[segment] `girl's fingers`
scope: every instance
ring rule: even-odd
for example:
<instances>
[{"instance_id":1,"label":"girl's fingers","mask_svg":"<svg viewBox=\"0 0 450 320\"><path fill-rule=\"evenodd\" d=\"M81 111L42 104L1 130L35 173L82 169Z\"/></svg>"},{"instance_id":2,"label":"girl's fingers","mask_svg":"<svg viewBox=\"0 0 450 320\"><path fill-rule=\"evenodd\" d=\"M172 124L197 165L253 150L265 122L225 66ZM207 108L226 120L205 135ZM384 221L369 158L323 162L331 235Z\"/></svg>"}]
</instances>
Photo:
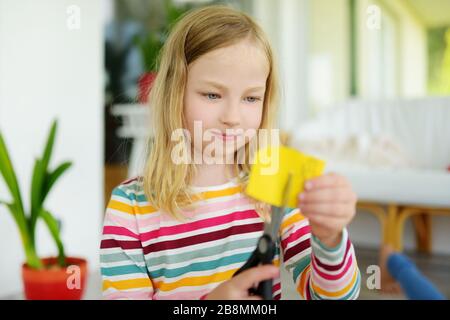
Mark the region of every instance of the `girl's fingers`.
<instances>
[{"instance_id":1,"label":"girl's fingers","mask_svg":"<svg viewBox=\"0 0 450 320\"><path fill-rule=\"evenodd\" d=\"M334 173L330 173L316 178L310 179L306 181L304 186L306 190L318 189L330 187L349 187L350 185L346 178Z\"/></svg>"},{"instance_id":2,"label":"girl's fingers","mask_svg":"<svg viewBox=\"0 0 450 320\"><path fill-rule=\"evenodd\" d=\"M315 216L320 215L318 216L333 217L348 217L351 212L353 216L353 211L355 210L354 206L348 204L332 203L334 204L328 203L316 203L312 204L304 203L305 204L300 204L299 208L302 214L309 216Z\"/></svg>"},{"instance_id":3,"label":"girl's fingers","mask_svg":"<svg viewBox=\"0 0 450 320\"><path fill-rule=\"evenodd\" d=\"M235 282L237 287L242 290L247 290L253 287L255 283L258 283L264 280L273 279L279 275L279 268L273 265L263 265L254 267L244 271L238 275L234 278L233 278Z\"/></svg>"},{"instance_id":4,"label":"girl's fingers","mask_svg":"<svg viewBox=\"0 0 450 320\"><path fill-rule=\"evenodd\" d=\"M309 221L310 225L315 225L320 226L323 228L333 230L333 229L340 230L346 225L347 221L347 220L342 218L332 217L320 215L309 215L311 216L307 216L307 217Z\"/></svg>"},{"instance_id":5,"label":"girl's fingers","mask_svg":"<svg viewBox=\"0 0 450 320\"><path fill-rule=\"evenodd\" d=\"M333 188L313 189L313 190L301 193L298 198L300 204L319 202L332 203L338 202L339 203L352 203L356 202L356 195L351 189L347 188L340 187L338 188Z\"/></svg>"},{"instance_id":6,"label":"girl's fingers","mask_svg":"<svg viewBox=\"0 0 450 320\"><path fill-rule=\"evenodd\" d=\"M262 297L256 295L254 296L249 296L244 299L246 300L262 300Z\"/></svg>"}]
</instances>

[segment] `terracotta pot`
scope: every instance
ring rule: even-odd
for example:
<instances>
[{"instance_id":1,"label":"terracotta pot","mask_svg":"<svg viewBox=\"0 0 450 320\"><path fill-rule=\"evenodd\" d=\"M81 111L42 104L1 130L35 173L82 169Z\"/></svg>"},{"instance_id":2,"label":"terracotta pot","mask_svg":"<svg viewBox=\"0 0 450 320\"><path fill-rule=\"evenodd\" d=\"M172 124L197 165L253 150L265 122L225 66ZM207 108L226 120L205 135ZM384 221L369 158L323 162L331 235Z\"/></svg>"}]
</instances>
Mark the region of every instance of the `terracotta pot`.
<instances>
[{"instance_id":1,"label":"terracotta pot","mask_svg":"<svg viewBox=\"0 0 450 320\"><path fill-rule=\"evenodd\" d=\"M24 263L22 266L22 277L24 288L24 292L26 300L79 300L82 298L86 284L87 272L87 263L85 259L73 257L66 257L67 267L62 268L58 266L56 257L51 257L42 259L43 265L49 267L39 270L30 268Z\"/></svg>"},{"instance_id":2,"label":"terracotta pot","mask_svg":"<svg viewBox=\"0 0 450 320\"><path fill-rule=\"evenodd\" d=\"M154 72L150 72L144 74L139 78L138 85L139 90L138 97L139 102L143 104L147 103L149 94L154 81L156 77L156 73Z\"/></svg>"}]
</instances>

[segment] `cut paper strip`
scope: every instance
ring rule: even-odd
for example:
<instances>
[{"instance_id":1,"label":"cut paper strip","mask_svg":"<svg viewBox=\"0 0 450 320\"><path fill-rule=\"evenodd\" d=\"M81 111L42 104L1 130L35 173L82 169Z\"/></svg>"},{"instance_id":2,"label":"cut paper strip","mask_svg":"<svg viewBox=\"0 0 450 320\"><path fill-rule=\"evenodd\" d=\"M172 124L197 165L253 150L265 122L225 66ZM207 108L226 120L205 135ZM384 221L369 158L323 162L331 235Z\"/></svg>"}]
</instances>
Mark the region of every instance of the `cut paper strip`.
<instances>
[{"instance_id":1,"label":"cut paper strip","mask_svg":"<svg viewBox=\"0 0 450 320\"><path fill-rule=\"evenodd\" d=\"M255 199L277 207L282 207L283 191L290 173L291 176L291 185L288 194L286 207L291 208L297 207L297 198L299 193L303 192L305 182L309 179L322 175L325 167L325 162L321 160L302 153L294 149L283 146L273 146L259 150L254 159L249 178L249 182L245 192L249 196Z\"/></svg>"}]
</instances>

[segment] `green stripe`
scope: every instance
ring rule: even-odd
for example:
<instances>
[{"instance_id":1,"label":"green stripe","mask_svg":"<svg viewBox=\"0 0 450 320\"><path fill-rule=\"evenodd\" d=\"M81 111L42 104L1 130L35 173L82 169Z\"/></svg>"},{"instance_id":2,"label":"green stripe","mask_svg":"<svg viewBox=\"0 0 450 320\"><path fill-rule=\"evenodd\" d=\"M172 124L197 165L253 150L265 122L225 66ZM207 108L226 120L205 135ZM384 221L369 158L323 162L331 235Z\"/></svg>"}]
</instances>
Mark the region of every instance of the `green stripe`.
<instances>
[{"instance_id":1,"label":"green stripe","mask_svg":"<svg viewBox=\"0 0 450 320\"><path fill-rule=\"evenodd\" d=\"M147 272L145 269L138 266L134 264L134 265L119 266L111 267L102 267L101 270L101 274L104 276L116 276L121 275L138 273L147 274Z\"/></svg>"},{"instance_id":2,"label":"green stripe","mask_svg":"<svg viewBox=\"0 0 450 320\"><path fill-rule=\"evenodd\" d=\"M146 262L149 267L156 266L164 263L167 264L184 262L190 260L200 257L206 257L214 255L225 252L231 250L238 249L242 249L250 247L256 248L256 244L259 238L258 237L251 239L236 240L225 244L221 244L213 247L205 248L193 251L184 252L169 256L165 255L158 257L152 257L150 253L146 258Z\"/></svg>"},{"instance_id":3,"label":"green stripe","mask_svg":"<svg viewBox=\"0 0 450 320\"><path fill-rule=\"evenodd\" d=\"M306 268L309 264L310 266L311 259L310 255L306 255L306 256L296 263L295 262L296 266L295 266L293 271L293 275L294 283L296 280L299 276Z\"/></svg>"},{"instance_id":4,"label":"green stripe","mask_svg":"<svg viewBox=\"0 0 450 320\"><path fill-rule=\"evenodd\" d=\"M322 243L319 239L312 234L311 233L311 238L313 239L315 244L317 244L320 248L326 252L335 253L339 251L342 247L347 237L342 234L342 238L340 243L336 246L333 248L331 248Z\"/></svg>"},{"instance_id":5,"label":"green stripe","mask_svg":"<svg viewBox=\"0 0 450 320\"><path fill-rule=\"evenodd\" d=\"M222 267L241 262L244 264L249 258L253 251L249 251L249 252L223 257L215 260L203 262L193 263L180 268L170 269L165 268L150 272L150 276L153 278L158 278L163 276L167 278L171 278L178 277L189 272L204 271L213 270Z\"/></svg>"},{"instance_id":6,"label":"green stripe","mask_svg":"<svg viewBox=\"0 0 450 320\"><path fill-rule=\"evenodd\" d=\"M129 200L137 200L137 202L147 202L147 198L146 198L145 194L141 194L137 195L136 194L134 190L128 194L121 188L118 187L114 189L113 190L112 194Z\"/></svg>"},{"instance_id":7,"label":"green stripe","mask_svg":"<svg viewBox=\"0 0 450 320\"><path fill-rule=\"evenodd\" d=\"M106 254L102 253L100 256L100 262L103 263L111 263L130 260L130 259L137 263L142 263L144 262L144 258L142 254L137 254L133 255L129 254L125 254L124 252L118 252L116 253Z\"/></svg>"}]
</instances>

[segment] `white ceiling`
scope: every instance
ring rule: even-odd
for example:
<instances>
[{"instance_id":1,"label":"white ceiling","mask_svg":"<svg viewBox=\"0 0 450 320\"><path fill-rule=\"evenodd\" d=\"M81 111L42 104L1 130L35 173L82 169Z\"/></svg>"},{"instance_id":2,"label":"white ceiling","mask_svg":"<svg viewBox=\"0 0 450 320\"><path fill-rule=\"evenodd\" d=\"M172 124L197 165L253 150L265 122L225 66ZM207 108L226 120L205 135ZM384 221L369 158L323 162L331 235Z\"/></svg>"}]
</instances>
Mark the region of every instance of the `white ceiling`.
<instances>
[{"instance_id":1,"label":"white ceiling","mask_svg":"<svg viewBox=\"0 0 450 320\"><path fill-rule=\"evenodd\" d=\"M406 1L420 18L426 23L427 27L435 27L450 26L450 0L406 0Z\"/></svg>"}]
</instances>

